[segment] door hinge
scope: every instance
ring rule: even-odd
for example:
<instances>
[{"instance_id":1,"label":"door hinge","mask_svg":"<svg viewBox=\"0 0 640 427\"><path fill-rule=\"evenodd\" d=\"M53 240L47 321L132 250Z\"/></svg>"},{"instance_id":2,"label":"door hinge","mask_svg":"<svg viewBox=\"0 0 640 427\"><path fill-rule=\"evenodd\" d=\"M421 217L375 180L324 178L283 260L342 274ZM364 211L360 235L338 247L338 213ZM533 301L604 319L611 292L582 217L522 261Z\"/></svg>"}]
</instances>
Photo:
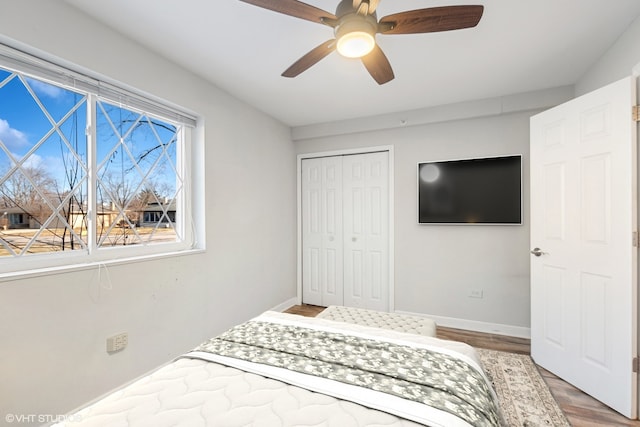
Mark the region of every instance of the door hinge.
<instances>
[{"instance_id":1,"label":"door hinge","mask_svg":"<svg viewBox=\"0 0 640 427\"><path fill-rule=\"evenodd\" d=\"M638 232L636 231L634 231L632 235L632 241L633 247L638 247Z\"/></svg>"},{"instance_id":2,"label":"door hinge","mask_svg":"<svg viewBox=\"0 0 640 427\"><path fill-rule=\"evenodd\" d=\"M634 357L632 363L632 369L634 373L638 373L639 371L639 362L638 357Z\"/></svg>"},{"instance_id":3,"label":"door hinge","mask_svg":"<svg viewBox=\"0 0 640 427\"><path fill-rule=\"evenodd\" d=\"M632 117L634 121L639 122L640 122L640 106L638 105L632 107Z\"/></svg>"}]
</instances>

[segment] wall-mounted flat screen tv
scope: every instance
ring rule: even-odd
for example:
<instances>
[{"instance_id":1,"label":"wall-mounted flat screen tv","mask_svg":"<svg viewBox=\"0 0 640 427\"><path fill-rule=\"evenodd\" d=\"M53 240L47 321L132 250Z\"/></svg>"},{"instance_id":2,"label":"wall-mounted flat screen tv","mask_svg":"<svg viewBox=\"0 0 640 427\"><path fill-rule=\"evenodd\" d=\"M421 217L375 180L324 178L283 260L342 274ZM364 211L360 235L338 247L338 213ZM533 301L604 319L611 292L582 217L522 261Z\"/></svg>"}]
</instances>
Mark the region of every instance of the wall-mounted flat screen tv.
<instances>
[{"instance_id":1,"label":"wall-mounted flat screen tv","mask_svg":"<svg viewBox=\"0 0 640 427\"><path fill-rule=\"evenodd\" d=\"M510 155L508 156L418 163L418 223L423 224L522 224L522 155Z\"/></svg>"}]
</instances>

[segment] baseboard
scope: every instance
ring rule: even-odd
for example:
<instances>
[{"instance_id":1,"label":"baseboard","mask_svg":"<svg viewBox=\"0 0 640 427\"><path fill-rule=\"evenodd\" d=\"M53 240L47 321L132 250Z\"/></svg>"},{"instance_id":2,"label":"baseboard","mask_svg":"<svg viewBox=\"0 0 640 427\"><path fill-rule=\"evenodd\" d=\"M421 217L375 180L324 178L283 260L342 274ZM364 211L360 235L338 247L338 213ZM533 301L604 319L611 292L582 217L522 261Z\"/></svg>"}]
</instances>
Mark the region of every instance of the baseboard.
<instances>
[{"instance_id":1,"label":"baseboard","mask_svg":"<svg viewBox=\"0 0 640 427\"><path fill-rule=\"evenodd\" d=\"M438 326L460 329L478 332L531 339L531 333L530 328L508 325L463 319L417 313L395 310L396 313L422 317L427 317L435 321Z\"/></svg>"},{"instance_id":2,"label":"baseboard","mask_svg":"<svg viewBox=\"0 0 640 427\"><path fill-rule=\"evenodd\" d=\"M269 310L271 311L281 312L295 305L299 304L298 301L297 297L294 297L287 300L285 302L281 303L274 307Z\"/></svg>"}]
</instances>

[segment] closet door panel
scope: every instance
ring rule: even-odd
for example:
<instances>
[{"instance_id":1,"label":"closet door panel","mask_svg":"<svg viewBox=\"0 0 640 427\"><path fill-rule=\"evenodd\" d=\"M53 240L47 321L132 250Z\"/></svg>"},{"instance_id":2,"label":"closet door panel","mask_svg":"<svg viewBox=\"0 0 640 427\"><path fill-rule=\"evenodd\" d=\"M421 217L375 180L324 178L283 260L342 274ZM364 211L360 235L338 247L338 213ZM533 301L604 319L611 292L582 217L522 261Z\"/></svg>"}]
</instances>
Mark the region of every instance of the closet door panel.
<instances>
[{"instance_id":1,"label":"closet door panel","mask_svg":"<svg viewBox=\"0 0 640 427\"><path fill-rule=\"evenodd\" d=\"M327 157L321 159L323 176L322 183L322 195L323 199L321 217L323 231L322 236L322 245L323 249L322 264L323 279L322 300L320 305L324 306L335 305L343 305L343 248L342 244L343 224L343 198L342 157Z\"/></svg>"},{"instance_id":2,"label":"closet door panel","mask_svg":"<svg viewBox=\"0 0 640 427\"><path fill-rule=\"evenodd\" d=\"M343 304L343 260L342 237L342 162L340 157L327 157L329 158L306 159L302 161L302 261L303 303L323 306Z\"/></svg>"},{"instance_id":3,"label":"closet door panel","mask_svg":"<svg viewBox=\"0 0 640 427\"><path fill-rule=\"evenodd\" d=\"M344 240L345 262L344 269L345 305L384 311L388 311L388 288L389 284L388 243L388 153L383 152L360 155L346 156L343 161L344 221Z\"/></svg>"},{"instance_id":4,"label":"closet door panel","mask_svg":"<svg viewBox=\"0 0 640 427\"><path fill-rule=\"evenodd\" d=\"M309 304L320 305L322 301L321 255L323 250L322 245L321 207L322 193L322 163L320 159L307 159L302 162L302 243L302 258L303 302Z\"/></svg>"}]
</instances>

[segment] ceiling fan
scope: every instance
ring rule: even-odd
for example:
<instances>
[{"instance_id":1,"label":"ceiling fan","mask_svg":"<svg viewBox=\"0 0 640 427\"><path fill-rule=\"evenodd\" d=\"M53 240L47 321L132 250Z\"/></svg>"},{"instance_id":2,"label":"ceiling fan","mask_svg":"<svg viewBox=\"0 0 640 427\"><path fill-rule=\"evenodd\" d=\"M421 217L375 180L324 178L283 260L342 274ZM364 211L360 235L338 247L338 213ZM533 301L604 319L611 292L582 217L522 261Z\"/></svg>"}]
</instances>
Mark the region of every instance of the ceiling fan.
<instances>
[{"instance_id":1,"label":"ceiling fan","mask_svg":"<svg viewBox=\"0 0 640 427\"><path fill-rule=\"evenodd\" d=\"M344 56L354 58L360 58L371 76L381 85L394 79L394 74L388 59L375 41L375 34L410 34L446 31L474 27L478 24L485 8L481 5L468 5L435 7L408 11L389 15L377 20L376 9L380 0L341 0L334 14L296 0L240 0L247 3L287 15L333 27L335 37L319 45L300 58L281 74L285 77L295 77L315 64L335 50Z\"/></svg>"}]
</instances>

